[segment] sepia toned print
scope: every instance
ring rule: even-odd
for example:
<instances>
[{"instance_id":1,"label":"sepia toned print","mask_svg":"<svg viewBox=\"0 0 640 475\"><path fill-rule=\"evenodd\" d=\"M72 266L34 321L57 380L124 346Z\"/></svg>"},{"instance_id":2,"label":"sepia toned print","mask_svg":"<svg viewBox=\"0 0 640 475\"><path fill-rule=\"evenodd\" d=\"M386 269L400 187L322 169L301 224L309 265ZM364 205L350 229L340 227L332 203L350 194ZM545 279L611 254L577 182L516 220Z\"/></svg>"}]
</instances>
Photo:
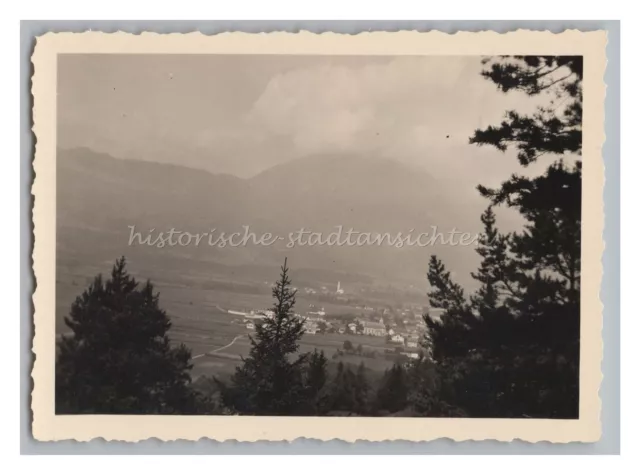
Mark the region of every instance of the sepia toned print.
<instances>
[{"instance_id":1,"label":"sepia toned print","mask_svg":"<svg viewBox=\"0 0 640 475\"><path fill-rule=\"evenodd\" d=\"M441 437L463 440L595 441L599 438L601 329L602 180L604 33L570 31L560 34L521 31L512 33L422 33L218 35L49 34L39 39L34 56L34 131L37 137L34 191L35 352L33 405L35 437L41 440L140 439L292 440L298 437L348 440L430 440Z\"/></svg>"}]
</instances>

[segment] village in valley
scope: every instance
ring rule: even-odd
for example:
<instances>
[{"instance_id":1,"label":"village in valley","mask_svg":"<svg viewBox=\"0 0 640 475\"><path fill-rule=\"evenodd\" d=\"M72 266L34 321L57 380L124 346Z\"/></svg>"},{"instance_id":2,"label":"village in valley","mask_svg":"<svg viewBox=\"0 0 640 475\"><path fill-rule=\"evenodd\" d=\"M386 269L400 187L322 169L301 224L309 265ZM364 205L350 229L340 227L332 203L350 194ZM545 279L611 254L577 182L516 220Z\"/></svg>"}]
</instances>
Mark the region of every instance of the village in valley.
<instances>
[{"instance_id":1,"label":"village in valley","mask_svg":"<svg viewBox=\"0 0 640 475\"><path fill-rule=\"evenodd\" d=\"M303 320L305 335L359 335L380 338L380 345L388 344L385 353L398 354L410 359L419 359L425 352L424 338L426 326L423 320L423 314L426 309L418 305L405 305L397 309L393 305L379 306L359 305L354 307L354 313L326 312L324 306L311 303L303 312L297 311L294 315ZM231 322L240 325L244 325L248 331L254 331L259 320L274 318L273 310L253 309L247 311L228 309L227 313L238 317ZM345 290L338 281L336 288L332 291L323 286L319 290L309 287L295 290L307 295L334 295L337 300L344 300ZM428 309L431 315L438 316L442 313L442 309ZM345 349L349 349L351 342L345 339Z\"/></svg>"}]
</instances>

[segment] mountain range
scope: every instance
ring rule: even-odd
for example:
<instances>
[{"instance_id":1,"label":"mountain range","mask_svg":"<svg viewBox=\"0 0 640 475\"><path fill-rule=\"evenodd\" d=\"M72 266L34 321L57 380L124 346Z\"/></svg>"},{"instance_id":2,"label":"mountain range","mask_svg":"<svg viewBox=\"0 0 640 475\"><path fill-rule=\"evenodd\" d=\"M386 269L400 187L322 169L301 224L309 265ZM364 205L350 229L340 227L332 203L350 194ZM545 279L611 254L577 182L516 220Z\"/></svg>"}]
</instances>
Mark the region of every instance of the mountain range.
<instances>
[{"instance_id":1,"label":"mountain range","mask_svg":"<svg viewBox=\"0 0 640 475\"><path fill-rule=\"evenodd\" d=\"M278 165L248 179L185 167L131 159L121 159L87 149L59 149L57 159L57 233L58 261L68 265L102 265L122 255L136 259L144 267L175 269L192 269L215 274L233 273L235 279L260 280L288 257L292 269L314 271L328 279L337 278L396 284L412 283L426 286L425 275L429 256L436 252L463 280L478 262L473 247L441 245L423 247L361 246L311 246L286 248L286 239L271 246L252 245L221 248L207 245L158 248L140 245L128 246L132 226L144 235L152 229L155 233L173 228L194 234L212 231L231 233L239 231L246 225L259 236L266 232L285 237L301 228L326 235L340 227L369 233L432 232L432 225L445 234L453 229L474 234L481 231L479 217L482 210L423 170L393 160L355 155L305 157Z\"/></svg>"}]
</instances>

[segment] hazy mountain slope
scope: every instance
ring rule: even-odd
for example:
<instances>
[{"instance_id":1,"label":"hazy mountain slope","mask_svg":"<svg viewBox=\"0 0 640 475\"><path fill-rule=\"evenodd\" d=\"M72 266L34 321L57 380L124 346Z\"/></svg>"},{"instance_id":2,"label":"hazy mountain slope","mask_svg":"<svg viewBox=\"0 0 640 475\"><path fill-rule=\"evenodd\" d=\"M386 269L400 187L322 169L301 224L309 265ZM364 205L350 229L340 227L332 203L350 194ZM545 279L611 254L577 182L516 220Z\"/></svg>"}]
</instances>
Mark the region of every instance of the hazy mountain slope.
<instances>
[{"instance_id":1,"label":"hazy mountain slope","mask_svg":"<svg viewBox=\"0 0 640 475\"><path fill-rule=\"evenodd\" d=\"M386 246L336 247L322 246L285 249L287 235L303 227L310 231L328 233L341 224L345 233L350 227L360 232L385 233L429 231L433 224L445 233L454 226L461 230L475 232L479 229L478 212L456 201L455 193L441 188L436 178L423 171L389 160L355 156L341 157L310 157L279 165L247 180L178 166L131 160L120 160L84 149L58 151L58 247L65 259L108 261L121 254L131 255L155 267L183 262L188 269L194 259L206 268L206 262L244 267L244 276L251 276L251 266L267 266L279 264L285 255L290 256L296 267L371 275L388 282L415 281L423 278L429 254L436 252L446 258L452 268L472 269L474 254L471 248L452 248L447 246L398 249ZM160 249L128 246L131 224L138 230L168 231L171 227L197 234L215 229L229 233L239 231L242 225L249 225L255 233L271 232L286 238L270 247L254 246L220 249L206 245Z\"/></svg>"},{"instance_id":2,"label":"hazy mountain slope","mask_svg":"<svg viewBox=\"0 0 640 475\"><path fill-rule=\"evenodd\" d=\"M415 234L431 231L431 226L435 225L443 232L454 228L472 231L478 230L478 210L469 209L464 203L456 203L456 196L449 190L443 189L435 178L424 171L389 160L357 156L353 157L317 157L305 158L274 167L249 180L252 190L261 190L264 198L256 202L257 208L273 217L274 223L290 230L305 229L327 233L341 224L344 232L351 228L361 232L382 233L388 232L394 235L400 232L406 233L413 229ZM409 275L423 276L428 256L435 250L429 247L396 249L387 247L365 246L356 249L347 247L315 248L294 249L293 255L317 254L320 261L329 257L353 268L366 267L391 280ZM449 248L437 251L455 260L460 251L467 255L463 260L475 257L464 250Z\"/></svg>"}]
</instances>

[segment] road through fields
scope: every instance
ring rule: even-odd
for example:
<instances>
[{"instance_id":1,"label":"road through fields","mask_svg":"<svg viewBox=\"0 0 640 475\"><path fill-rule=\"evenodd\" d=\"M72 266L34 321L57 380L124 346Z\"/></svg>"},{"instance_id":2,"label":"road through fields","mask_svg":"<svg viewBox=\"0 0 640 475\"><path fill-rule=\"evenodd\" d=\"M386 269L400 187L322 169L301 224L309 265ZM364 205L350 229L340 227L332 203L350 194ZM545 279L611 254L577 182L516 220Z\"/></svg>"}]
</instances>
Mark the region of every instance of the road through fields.
<instances>
[{"instance_id":1,"label":"road through fields","mask_svg":"<svg viewBox=\"0 0 640 475\"><path fill-rule=\"evenodd\" d=\"M227 348L231 347L236 341L244 336L242 333L241 335L237 335L230 343L222 347L216 349L209 352L203 353L192 357L192 360L202 357L206 355L212 355L218 352Z\"/></svg>"}]
</instances>

